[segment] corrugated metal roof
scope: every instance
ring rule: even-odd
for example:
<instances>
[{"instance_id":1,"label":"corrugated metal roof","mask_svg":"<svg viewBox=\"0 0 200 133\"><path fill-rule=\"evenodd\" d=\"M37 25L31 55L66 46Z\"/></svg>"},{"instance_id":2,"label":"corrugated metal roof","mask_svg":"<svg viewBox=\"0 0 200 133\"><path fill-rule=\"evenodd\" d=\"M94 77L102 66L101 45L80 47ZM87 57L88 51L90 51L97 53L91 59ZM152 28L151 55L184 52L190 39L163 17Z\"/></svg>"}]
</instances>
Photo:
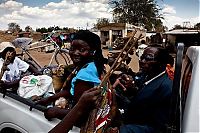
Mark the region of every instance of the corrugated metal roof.
<instances>
[{"instance_id":1,"label":"corrugated metal roof","mask_svg":"<svg viewBox=\"0 0 200 133\"><path fill-rule=\"evenodd\" d=\"M198 30L194 30L180 29L176 29L178 30L174 30L163 33L164 34L169 34L173 35L182 34L197 34L200 32Z\"/></svg>"}]
</instances>

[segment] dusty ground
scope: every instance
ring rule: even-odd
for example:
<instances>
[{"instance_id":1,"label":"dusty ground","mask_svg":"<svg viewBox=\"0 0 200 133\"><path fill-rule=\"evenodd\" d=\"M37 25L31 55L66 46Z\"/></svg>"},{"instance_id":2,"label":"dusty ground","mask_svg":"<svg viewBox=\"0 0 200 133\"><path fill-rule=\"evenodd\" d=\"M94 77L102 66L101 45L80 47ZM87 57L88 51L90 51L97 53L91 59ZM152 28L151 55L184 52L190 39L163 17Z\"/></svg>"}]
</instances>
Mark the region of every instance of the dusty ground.
<instances>
[{"instance_id":1,"label":"dusty ground","mask_svg":"<svg viewBox=\"0 0 200 133\"><path fill-rule=\"evenodd\" d=\"M10 41L10 42L16 38L16 36L10 34L6 34L5 31L1 31L0 29L0 42L6 41Z\"/></svg>"},{"instance_id":2,"label":"dusty ground","mask_svg":"<svg viewBox=\"0 0 200 133\"><path fill-rule=\"evenodd\" d=\"M31 54L41 66L43 66L48 65L50 61L53 54L54 53L49 53L41 52L39 48L38 50L31 50L30 52ZM3 31L0 31L0 42L5 41L10 41L10 42L16 38L17 37L13 35L7 34ZM130 64L128 65L134 70L132 71L136 71L137 73L138 69L138 57L134 54L133 56L132 54L132 59ZM106 58L108 54L108 50L103 49L103 53ZM53 60L53 64L55 64L55 60ZM20 52L19 48L18 51L17 49L18 53ZM60 62L64 62L63 60Z\"/></svg>"},{"instance_id":3,"label":"dusty ground","mask_svg":"<svg viewBox=\"0 0 200 133\"><path fill-rule=\"evenodd\" d=\"M41 66L43 66L48 65L53 54L53 52L51 53L40 52L40 50L34 50L30 51L31 55L36 59ZM138 58L135 54L131 56L132 58L132 59L129 65L132 69L133 71L137 72L138 70ZM108 53L108 50L105 50L104 48L103 53L104 57L107 57ZM53 64L55 64L55 60L53 60ZM60 61L63 63L64 63L64 61Z\"/></svg>"}]
</instances>

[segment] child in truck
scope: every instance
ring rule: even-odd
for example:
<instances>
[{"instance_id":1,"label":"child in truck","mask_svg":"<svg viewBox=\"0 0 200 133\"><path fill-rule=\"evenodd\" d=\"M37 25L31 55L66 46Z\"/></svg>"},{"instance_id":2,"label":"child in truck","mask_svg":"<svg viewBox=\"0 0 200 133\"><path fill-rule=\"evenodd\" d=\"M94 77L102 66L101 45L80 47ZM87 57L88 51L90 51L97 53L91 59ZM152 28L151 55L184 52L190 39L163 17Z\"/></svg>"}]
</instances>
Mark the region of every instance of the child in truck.
<instances>
[{"instance_id":1,"label":"child in truck","mask_svg":"<svg viewBox=\"0 0 200 133\"><path fill-rule=\"evenodd\" d=\"M21 78L21 74L24 72L29 71L34 73L37 74L39 73L37 69L36 69L32 66L28 64L22 60L20 58L16 57L16 53L15 48L12 44L13 43L7 42L4 42L0 43L0 69L1 73L0 76L0 88L3 89L12 89L15 93L19 86L19 82Z\"/></svg>"},{"instance_id":2,"label":"child in truck","mask_svg":"<svg viewBox=\"0 0 200 133\"><path fill-rule=\"evenodd\" d=\"M45 75L37 76L33 76L41 73L36 69L36 68L17 57L16 58L16 54L15 47L9 42L3 42L1 43L0 44L0 71L1 69L0 78L0 91L5 91L9 89L11 91L18 94L22 97L27 98L34 98L36 95L41 94L41 90L44 93L50 92L54 92L53 89L54 88L48 88L47 87L48 91L46 91L40 87L40 89L36 89L35 88L36 87L38 88L38 84L37 79L46 78L47 78L47 76ZM35 75L32 75L23 77L23 73L27 72L28 71ZM31 86L28 82L28 77L30 80L30 82L35 84L35 87L34 86L32 83ZM48 76L49 83L51 78L51 77L49 77ZM23 78L26 78L26 83L28 84L22 84L25 83L25 79ZM37 81L37 86L36 84ZM28 91L26 90L29 89Z\"/></svg>"}]
</instances>

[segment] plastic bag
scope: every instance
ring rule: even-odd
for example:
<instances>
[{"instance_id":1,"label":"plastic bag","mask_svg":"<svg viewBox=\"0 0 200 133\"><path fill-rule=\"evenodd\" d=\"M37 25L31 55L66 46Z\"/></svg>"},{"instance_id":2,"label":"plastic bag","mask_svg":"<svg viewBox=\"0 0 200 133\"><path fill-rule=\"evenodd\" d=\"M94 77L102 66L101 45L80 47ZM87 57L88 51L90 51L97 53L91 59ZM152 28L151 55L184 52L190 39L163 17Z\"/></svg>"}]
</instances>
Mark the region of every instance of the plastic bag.
<instances>
[{"instance_id":1,"label":"plastic bag","mask_svg":"<svg viewBox=\"0 0 200 133\"><path fill-rule=\"evenodd\" d=\"M45 94L47 92L51 92L55 93L54 92L52 81L52 78L46 75L38 75L40 76L29 75L24 77L20 80L19 87L17 91L18 95L24 98L30 98L35 95L37 96L41 96Z\"/></svg>"}]
</instances>

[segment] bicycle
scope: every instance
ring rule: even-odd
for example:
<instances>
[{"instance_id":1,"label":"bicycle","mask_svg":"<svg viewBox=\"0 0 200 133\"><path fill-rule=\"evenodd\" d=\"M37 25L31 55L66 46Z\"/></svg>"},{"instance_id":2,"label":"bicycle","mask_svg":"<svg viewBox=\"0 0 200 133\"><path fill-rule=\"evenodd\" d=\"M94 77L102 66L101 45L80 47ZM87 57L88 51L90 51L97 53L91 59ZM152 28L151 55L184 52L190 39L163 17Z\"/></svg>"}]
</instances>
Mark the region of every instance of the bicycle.
<instances>
[{"instance_id":1,"label":"bicycle","mask_svg":"<svg viewBox=\"0 0 200 133\"><path fill-rule=\"evenodd\" d=\"M65 48L66 49L60 48L60 46L52 39L52 35L56 32L52 32L52 34L51 34L44 39L43 41L47 41L45 40L50 39L51 41L51 43L49 44L45 42L39 41L40 42L31 43L33 39L31 38L17 38L11 42L15 45L14 46L21 49L21 53L16 55L22 58L21 59L29 63L30 64L32 64L35 68L40 69L44 67L48 67L52 65L53 60L55 60L56 64L57 65L64 64L60 62L64 62L65 64L63 65L67 65L71 64L71 60L69 54L69 50ZM54 52L48 64L48 65L43 66L33 57L29 51L31 50L40 49L38 48L43 48L53 45L54 45ZM36 44L40 44L39 43L43 44L41 46L31 47L34 46Z\"/></svg>"},{"instance_id":2,"label":"bicycle","mask_svg":"<svg viewBox=\"0 0 200 133\"><path fill-rule=\"evenodd\" d=\"M50 39L55 46L55 50L53 55L52 56L50 61L48 65L49 67L52 63L53 59L55 59L55 60L58 65L62 64L61 61L63 59L65 63L65 65L68 65L72 63L71 59L69 55L69 49L65 48L62 48L53 40L52 35L56 33L55 31L52 31L52 34L51 34L46 38L44 40ZM59 58L59 54L60 56L63 58Z\"/></svg>"}]
</instances>

